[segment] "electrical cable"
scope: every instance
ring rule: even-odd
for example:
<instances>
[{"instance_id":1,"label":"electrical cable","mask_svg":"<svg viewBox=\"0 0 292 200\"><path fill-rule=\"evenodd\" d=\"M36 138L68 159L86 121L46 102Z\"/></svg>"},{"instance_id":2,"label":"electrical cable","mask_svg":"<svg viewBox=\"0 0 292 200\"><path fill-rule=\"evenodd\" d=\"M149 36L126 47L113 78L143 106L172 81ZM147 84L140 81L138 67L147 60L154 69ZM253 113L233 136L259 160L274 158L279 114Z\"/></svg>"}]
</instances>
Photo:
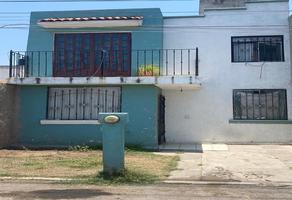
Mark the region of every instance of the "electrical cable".
<instances>
[{"instance_id":1,"label":"electrical cable","mask_svg":"<svg viewBox=\"0 0 292 200\"><path fill-rule=\"evenodd\" d=\"M102 52L102 58L99 66L97 70L96 68L96 70L91 76L87 77L89 79L93 77L99 72L102 67L102 65L104 61L105 54L107 53L106 50L101 50Z\"/></svg>"}]
</instances>

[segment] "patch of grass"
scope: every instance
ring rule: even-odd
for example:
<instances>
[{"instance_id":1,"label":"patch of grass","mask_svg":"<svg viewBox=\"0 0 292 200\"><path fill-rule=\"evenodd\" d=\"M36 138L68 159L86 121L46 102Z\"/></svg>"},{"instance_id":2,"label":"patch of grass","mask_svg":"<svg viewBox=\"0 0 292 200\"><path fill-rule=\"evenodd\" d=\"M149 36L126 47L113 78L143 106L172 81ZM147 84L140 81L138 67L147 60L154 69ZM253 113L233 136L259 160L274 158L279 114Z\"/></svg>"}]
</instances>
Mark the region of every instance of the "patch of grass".
<instances>
[{"instance_id":1,"label":"patch of grass","mask_svg":"<svg viewBox=\"0 0 292 200\"><path fill-rule=\"evenodd\" d=\"M122 173L112 176L102 173L102 151L98 150L79 151L75 150L69 151L5 151L0 150L0 176L29 177L53 177L74 179L72 182L92 184L125 184L152 183L166 178L169 174L171 170L175 169L179 158L178 156L169 156L152 154L152 152L140 150L140 147L131 147L126 150L125 164L126 170Z\"/></svg>"},{"instance_id":2,"label":"patch of grass","mask_svg":"<svg viewBox=\"0 0 292 200\"><path fill-rule=\"evenodd\" d=\"M147 174L147 173L140 171L134 171L126 169L121 173L112 175L110 175L102 172L98 173L98 175L94 177L82 177L71 180L66 181L62 181L62 183L75 184L89 184L98 185L102 184L103 185L128 184L149 184L154 183L160 179L158 177L151 174Z\"/></svg>"},{"instance_id":3,"label":"patch of grass","mask_svg":"<svg viewBox=\"0 0 292 200\"><path fill-rule=\"evenodd\" d=\"M96 157L86 157L84 158L78 158L80 159L72 158L62 158L54 160L53 163L54 165L62 167L77 168L83 169L85 168L87 169L92 168L96 168L97 166L103 164L100 162L102 162L100 158Z\"/></svg>"},{"instance_id":4,"label":"patch of grass","mask_svg":"<svg viewBox=\"0 0 292 200\"><path fill-rule=\"evenodd\" d=\"M27 167L25 168L37 169L41 169L45 168L45 166L43 162L40 162L33 159L27 159L23 164L23 166Z\"/></svg>"},{"instance_id":5,"label":"patch of grass","mask_svg":"<svg viewBox=\"0 0 292 200\"><path fill-rule=\"evenodd\" d=\"M153 182L158 180L158 177L152 174L141 171L127 170L127 169L122 172L123 173L112 175L112 176L108 174L104 173L100 173L97 177L107 181L109 181L112 183L123 183L128 184L147 183L153 183Z\"/></svg>"},{"instance_id":6,"label":"patch of grass","mask_svg":"<svg viewBox=\"0 0 292 200\"><path fill-rule=\"evenodd\" d=\"M0 177L6 176L10 176L8 175L10 174L0 171Z\"/></svg>"},{"instance_id":7,"label":"patch of grass","mask_svg":"<svg viewBox=\"0 0 292 200\"><path fill-rule=\"evenodd\" d=\"M290 170L292 170L292 167L289 167Z\"/></svg>"}]
</instances>

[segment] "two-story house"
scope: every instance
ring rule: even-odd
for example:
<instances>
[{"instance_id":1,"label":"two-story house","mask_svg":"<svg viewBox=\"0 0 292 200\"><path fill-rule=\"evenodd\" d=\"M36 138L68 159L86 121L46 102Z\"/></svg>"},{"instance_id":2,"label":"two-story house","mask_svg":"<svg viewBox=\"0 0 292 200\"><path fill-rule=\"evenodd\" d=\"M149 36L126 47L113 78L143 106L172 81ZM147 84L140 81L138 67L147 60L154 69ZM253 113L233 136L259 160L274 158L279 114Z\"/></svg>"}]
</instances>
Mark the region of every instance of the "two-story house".
<instances>
[{"instance_id":1,"label":"two-story house","mask_svg":"<svg viewBox=\"0 0 292 200\"><path fill-rule=\"evenodd\" d=\"M51 12L32 12L27 50L23 52L10 51L10 77L9 84L17 85L19 92L19 114L17 128L19 135L17 144L33 146L63 146L79 144L95 144L101 142L101 135L98 124L98 112L128 112L130 119L126 132L126 142L156 149L162 142L179 143L223 142L233 143L292 142L292 122L288 119L292 115L291 92L291 77L288 0L252 0L222 1L200 0L200 14L196 16L170 17L163 17L159 9L135 9Z\"/></svg>"},{"instance_id":2,"label":"two-story house","mask_svg":"<svg viewBox=\"0 0 292 200\"><path fill-rule=\"evenodd\" d=\"M128 112L130 120L126 132L126 143L136 144L151 148L157 148L165 139L165 100L162 94L162 90L186 87L194 88L199 87L196 71L198 67L195 62L198 52L195 47L176 49L163 49L163 18L160 9L124 9L117 10L70 11L60 12L31 12L31 18L27 50L23 52L10 51L10 79L9 83L17 85L19 89L19 116L16 125L19 136L17 144L32 146L61 146L81 144L93 145L101 141L100 127L98 123L99 112ZM176 68L181 70L177 73Z\"/></svg>"}]
</instances>

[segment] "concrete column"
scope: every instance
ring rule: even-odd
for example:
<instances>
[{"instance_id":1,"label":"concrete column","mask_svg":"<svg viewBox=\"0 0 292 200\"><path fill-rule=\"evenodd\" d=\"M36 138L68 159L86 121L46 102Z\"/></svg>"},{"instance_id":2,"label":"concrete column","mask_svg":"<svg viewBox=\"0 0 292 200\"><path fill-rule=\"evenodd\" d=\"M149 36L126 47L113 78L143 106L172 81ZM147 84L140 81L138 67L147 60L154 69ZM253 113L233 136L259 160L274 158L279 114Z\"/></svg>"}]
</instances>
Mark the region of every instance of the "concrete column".
<instances>
[{"instance_id":1,"label":"concrete column","mask_svg":"<svg viewBox=\"0 0 292 200\"><path fill-rule=\"evenodd\" d=\"M124 160L125 154L124 150L125 144L125 127L128 122L128 113L100 113L100 121L102 125L101 129L103 136L102 142L103 144L103 170L105 173L112 174L122 172L124 169Z\"/></svg>"}]
</instances>

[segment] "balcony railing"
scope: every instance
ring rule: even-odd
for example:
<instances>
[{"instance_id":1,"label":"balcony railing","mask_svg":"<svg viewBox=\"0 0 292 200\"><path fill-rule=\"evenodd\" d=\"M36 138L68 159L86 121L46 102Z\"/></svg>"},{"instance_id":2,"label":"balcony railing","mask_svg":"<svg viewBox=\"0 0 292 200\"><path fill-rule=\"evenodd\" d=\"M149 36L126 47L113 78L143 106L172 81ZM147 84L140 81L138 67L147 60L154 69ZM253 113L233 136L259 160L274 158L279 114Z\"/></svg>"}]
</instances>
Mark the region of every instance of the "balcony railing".
<instances>
[{"instance_id":1,"label":"balcony railing","mask_svg":"<svg viewBox=\"0 0 292 200\"><path fill-rule=\"evenodd\" d=\"M10 51L10 77L22 78L27 77L114 77L119 76L123 77L136 76L160 76L199 75L198 56L198 48L193 49L163 49L127 50L105 50L71 51Z\"/></svg>"}]
</instances>

